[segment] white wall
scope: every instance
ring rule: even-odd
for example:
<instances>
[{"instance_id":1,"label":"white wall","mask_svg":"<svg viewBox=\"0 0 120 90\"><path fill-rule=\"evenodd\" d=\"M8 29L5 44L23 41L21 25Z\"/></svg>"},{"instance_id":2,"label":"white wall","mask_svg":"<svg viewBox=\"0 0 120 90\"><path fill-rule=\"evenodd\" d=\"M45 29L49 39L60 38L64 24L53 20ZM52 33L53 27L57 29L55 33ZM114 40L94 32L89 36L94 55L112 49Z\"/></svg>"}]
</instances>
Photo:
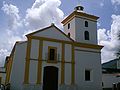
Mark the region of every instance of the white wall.
<instances>
[{"instance_id":1,"label":"white wall","mask_svg":"<svg viewBox=\"0 0 120 90\"><path fill-rule=\"evenodd\" d=\"M29 83L32 84L36 84L37 80L37 75L38 63L39 49L39 40L32 39L31 46L30 60L30 66L29 71L30 69L29 76Z\"/></svg>"},{"instance_id":2,"label":"white wall","mask_svg":"<svg viewBox=\"0 0 120 90\"><path fill-rule=\"evenodd\" d=\"M38 65L38 61L32 60L30 62L30 66L29 71L30 69L29 76L29 83L32 84L36 84L37 80L37 75Z\"/></svg>"},{"instance_id":3,"label":"white wall","mask_svg":"<svg viewBox=\"0 0 120 90\"><path fill-rule=\"evenodd\" d=\"M87 43L96 44L97 44L97 22L88 20L83 18L77 18L79 17L75 18L75 27L76 33L75 31L76 37L77 38L75 38L77 42ZM84 32L87 31L89 32L90 40L85 40L84 36ZM88 21L88 27L85 27L85 21ZM73 30L74 30L74 29L73 28Z\"/></svg>"},{"instance_id":4,"label":"white wall","mask_svg":"<svg viewBox=\"0 0 120 90\"><path fill-rule=\"evenodd\" d=\"M65 83L66 85L70 85L71 83L71 63L67 63L66 65L65 63Z\"/></svg>"},{"instance_id":5,"label":"white wall","mask_svg":"<svg viewBox=\"0 0 120 90\"><path fill-rule=\"evenodd\" d=\"M65 44L65 61L70 62L71 62L72 54L71 50L72 48L71 49L72 45L70 44Z\"/></svg>"},{"instance_id":6,"label":"white wall","mask_svg":"<svg viewBox=\"0 0 120 90\"><path fill-rule=\"evenodd\" d=\"M80 51L76 50L75 53L75 77L76 83L80 89L81 88L83 90L88 90L89 87L89 90L101 90L102 86L101 88L102 83L102 79L101 64L100 53L98 53L87 51ZM91 70L91 81L85 81L85 70Z\"/></svg>"},{"instance_id":7,"label":"white wall","mask_svg":"<svg viewBox=\"0 0 120 90\"><path fill-rule=\"evenodd\" d=\"M31 49L30 58L33 59L38 59L39 46L39 40L32 39L31 45Z\"/></svg>"},{"instance_id":8,"label":"white wall","mask_svg":"<svg viewBox=\"0 0 120 90\"><path fill-rule=\"evenodd\" d=\"M71 37L71 38L78 42L85 43L97 44L97 22L93 21L83 17L76 17L74 18L70 21L64 26L64 31L67 35L70 31ZM89 32L90 40L85 40L84 37L84 32L87 31ZM88 27L85 27L85 21L88 21ZM68 29L68 23L70 23L70 29Z\"/></svg>"},{"instance_id":9,"label":"white wall","mask_svg":"<svg viewBox=\"0 0 120 90\"><path fill-rule=\"evenodd\" d=\"M59 59L58 56L57 58L60 62L61 60L61 51L62 47L61 43L53 42L47 41L43 41L43 52L42 56L43 60L47 60L48 58L47 59L48 55L48 46L56 47L57 49L57 56L59 55Z\"/></svg>"},{"instance_id":10,"label":"white wall","mask_svg":"<svg viewBox=\"0 0 120 90\"><path fill-rule=\"evenodd\" d=\"M76 36L75 31L75 19L73 19L67 23L64 27L64 31L67 36L69 32L71 35L70 36L74 41L75 39L75 34ZM68 29L68 23L70 23L70 29Z\"/></svg>"},{"instance_id":11,"label":"white wall","mask_svg":"<svg viewBox=\"0 0 120 90\"><path fill-rule=\"evenodd\" d=\"M103 88L112 88L113 84L113 83L117 83L120 82L120 77L117 77L117 74L104 74L103 72L102 76Z\"/></svg>"},{"instance_id":12,"label":"white wall","mask_svg":"<svg viewBox=\"0 0 120 90\"><path fill-rule=\"evenodd\" d=\"M11 74L10 80L11 86L11 90L20 90L22 88L24 77L25 62L26 54L26 48L27 44L25 43L20 44L18 43L15 48L15 55L14 56L12 69Z\"/></svg>"},{"instance_id":13,"label":"white wall","mask_svg":"<svg viewBox=\"0 0 120 90\"><path fill-rule=\"evenodd\" d=\"M55 26L48 28L45 30L35 34L32 36L37 36L49 38L61 40L72 41L68 38L56 28L55 27Z\"/></svg>"}]
</instances>

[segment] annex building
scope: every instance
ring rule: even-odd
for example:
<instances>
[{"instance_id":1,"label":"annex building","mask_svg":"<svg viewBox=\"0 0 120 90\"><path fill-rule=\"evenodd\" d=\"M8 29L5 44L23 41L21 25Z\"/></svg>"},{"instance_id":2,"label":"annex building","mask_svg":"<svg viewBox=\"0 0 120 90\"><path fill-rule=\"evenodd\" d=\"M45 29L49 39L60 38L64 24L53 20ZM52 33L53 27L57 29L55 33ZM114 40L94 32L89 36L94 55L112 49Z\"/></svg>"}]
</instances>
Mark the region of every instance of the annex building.
<instances>
[{"instance_id":1,"label":"annex building","mask_svg":"<svg viewBox=\"0 0 120 90\"><path fill-rule=\"evenodd\" d=\"M77 6L73 12L62 21L63 27L64 27L64 31L61 30L53 24L40 30L38 30L34 32L27 35L26 34L27 40L28 41L22 41L16 42L12 51L9 57L7 57L6 62L6 74L5 79L0 78L2 79L0 80L6 84L10 83L10 86L11 90L102 90L102 77L101 56L101 52L102 46L97 45L97 21L99 17L85 13L82 6Z\"/></svg>"}]
</instances>

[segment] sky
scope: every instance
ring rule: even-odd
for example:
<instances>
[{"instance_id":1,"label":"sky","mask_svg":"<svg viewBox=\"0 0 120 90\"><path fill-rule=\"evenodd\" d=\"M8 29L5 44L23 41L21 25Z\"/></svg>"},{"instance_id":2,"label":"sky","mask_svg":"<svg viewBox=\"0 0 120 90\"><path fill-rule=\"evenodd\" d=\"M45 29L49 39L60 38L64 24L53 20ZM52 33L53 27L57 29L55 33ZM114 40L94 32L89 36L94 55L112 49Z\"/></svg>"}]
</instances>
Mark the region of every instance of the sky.
<instances>
[{"instance_id":1,"label":"sky","mask_svg":"<svg viewBox=\"0 0 120 90\"><path fill-rule=\"evenodd\" d=\"M73 11L75 6L79 4L83 6L84 8L84 12L94 15L98 16L100 17L97 24L97 28L98 34L97 32L98 38L98 43L99 45L103 45L104 47L101 51L101 59L102 63L109 61L117 57L116 56L115 54L118 49L119 47L120 49L120 41L118 38L118 33L120 30L120 0L0 0L0 37L1 35L0 42L0 66L2 66L4 65L5 57L10 54L11 51L16 41L22 41L26 40L25 34L26 36L26 34L50 25L53 23L62 30L63 30L63 28L61 22L61 21Z\"/></svg>"}]
</instances>

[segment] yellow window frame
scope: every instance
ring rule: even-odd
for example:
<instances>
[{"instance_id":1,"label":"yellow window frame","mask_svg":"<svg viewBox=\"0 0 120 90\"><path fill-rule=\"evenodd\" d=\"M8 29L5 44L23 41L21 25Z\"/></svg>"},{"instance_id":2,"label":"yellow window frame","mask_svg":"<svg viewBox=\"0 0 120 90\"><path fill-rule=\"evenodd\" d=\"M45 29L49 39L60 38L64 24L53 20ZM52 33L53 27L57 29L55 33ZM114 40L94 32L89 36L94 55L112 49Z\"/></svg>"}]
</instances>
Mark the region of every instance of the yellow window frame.
<instances>
[{"instance_id":1,"label":"yellow window frame","mask_svg":"<svg viewBox=\"0 0 120 90\"><path fill-rule=\"evenodd\" d=\"M47 62L50 63L57 63L57 47L49 46L48 47L48 58ZM50 60L50 49L54 49L55 51L55 53L54 60Z\"/></svg>"}]
</instances>

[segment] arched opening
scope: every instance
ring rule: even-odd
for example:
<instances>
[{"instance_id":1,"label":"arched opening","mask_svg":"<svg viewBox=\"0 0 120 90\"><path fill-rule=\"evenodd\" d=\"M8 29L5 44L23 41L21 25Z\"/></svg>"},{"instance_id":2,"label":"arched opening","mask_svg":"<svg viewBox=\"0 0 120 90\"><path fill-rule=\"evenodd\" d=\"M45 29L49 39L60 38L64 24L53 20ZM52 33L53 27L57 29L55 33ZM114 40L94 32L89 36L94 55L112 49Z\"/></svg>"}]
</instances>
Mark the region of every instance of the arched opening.
<instances>
[{"instance_id":1,"label":"arched opening","mask_svg":"<svg viewBox=\"0 0 120 90\"><path fill-rule=\"evenodd\" d=\"M58 90L58 68L53 66L47 66L45 67L44 68L43 81L43 90Z\"/></svg>"},{"instance_id":2,"label":"arched opening","mask_svg":"<svg viewBox=\"0 0 120 90\"><path fill-rule=\"evenodd\" d=\"M70 33L68 33L69 38L70 37Z\"/></svg>"},{"instance_id":3,"label":"arched opening","mask_svg":"<svg viewBox=\"0 0 120 90\"><path fill-rule=\"evenodd\" d=\"M90 32L86 31L85 30L84 35L85 40L89 40L89 33Z\"/></svg>"},{"instance_id":4,"label":"arched opening","mask_svg":"<svg viewBox=\"0 0 120 90\"><path fill-rule=\"evenodd\" d=\"M68 23L68 29L70 29L70 23Z\"/></svg>"},{"instance_id":5,"label":"arched opening","mask_svg":"<svg viewBox=\"0 0 120 90\"><path fill-rule=\"evenodd\" d=\"M88 27L88 21L85 21L85 27Z\"/></svg>"}]
</instances>

